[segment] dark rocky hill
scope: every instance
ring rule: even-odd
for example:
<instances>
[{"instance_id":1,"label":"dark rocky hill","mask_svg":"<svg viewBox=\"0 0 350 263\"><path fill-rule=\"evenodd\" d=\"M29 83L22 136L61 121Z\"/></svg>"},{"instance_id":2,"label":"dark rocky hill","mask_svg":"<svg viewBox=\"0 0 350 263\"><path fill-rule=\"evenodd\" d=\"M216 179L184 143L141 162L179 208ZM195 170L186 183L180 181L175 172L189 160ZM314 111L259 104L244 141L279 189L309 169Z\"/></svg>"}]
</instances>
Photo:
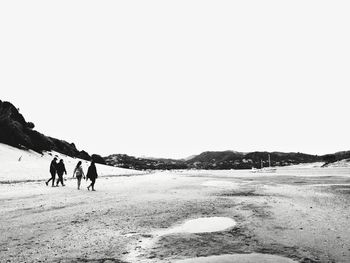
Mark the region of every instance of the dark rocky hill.
<instances>
[{"instance_id":1,"label":"dark rocky hill","mask_svg":"<svg viewBox=\"0 0 350 263\"><path fill-rule=\"evenodd\" d=\"M33 129L36 126L31 122L27 122L23 116L15 106L9 102L3 101L0 100L0 142L19 148L31 149L37 152L49 151L53 150L67 155L73 157L81 158L87 160L91 159L90 155L84 151L79 151L73 143L69 143L65 141L47 136Z\"/></svg>"}]
</instances>

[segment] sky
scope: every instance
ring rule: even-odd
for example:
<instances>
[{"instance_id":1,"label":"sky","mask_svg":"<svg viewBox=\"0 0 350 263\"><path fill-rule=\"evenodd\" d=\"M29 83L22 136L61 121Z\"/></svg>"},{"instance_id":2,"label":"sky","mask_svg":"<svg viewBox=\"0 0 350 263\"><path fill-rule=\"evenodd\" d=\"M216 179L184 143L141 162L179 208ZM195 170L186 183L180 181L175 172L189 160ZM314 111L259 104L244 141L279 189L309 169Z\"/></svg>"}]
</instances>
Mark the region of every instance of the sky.
<instances>
[{"instance_id":1,"label":"sky","mask_svg":"<svg viewBox=\"0 0 350 263\"><path fill-rule=\"evenodd\" d=\"M50 136L74 142L79 149L105 156L114 153L123 153L137 156L183 158L209 150L304 152L314 154L322 154L350 149L349 100L350 74L350 1L280 1L209 1L205 0L147 1L0 1L0 99L12 102L28 121L34 122L36 130Z\"/></svg>"}]
</instances>

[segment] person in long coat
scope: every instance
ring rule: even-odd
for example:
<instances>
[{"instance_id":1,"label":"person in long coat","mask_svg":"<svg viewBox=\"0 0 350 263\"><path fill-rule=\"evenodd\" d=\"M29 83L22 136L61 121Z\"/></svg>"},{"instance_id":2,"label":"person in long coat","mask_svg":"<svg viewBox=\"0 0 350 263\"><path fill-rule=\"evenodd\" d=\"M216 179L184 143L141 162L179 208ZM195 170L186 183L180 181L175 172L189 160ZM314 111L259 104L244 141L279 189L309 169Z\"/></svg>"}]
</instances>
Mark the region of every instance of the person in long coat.
<instances>
[{"instance_id":1,"label":"person in long coat","mask_svg":"<svg viewBox=\"0 0 350 263\"><path fill-rule=\"evenodd\" d=\"M48 184L52 179L52 187L54 187L55 177L57 170L57 161L56 163L57 157L53 157L55 158L51 161L50 167L50 171L49 169L51 176L51 177L48 181L44 182L46 183L47 186Z\"/></svg>"},{"instance_id":2,"label":"person in long coat","mask_svg":"<svg viewBox=\"0 0 350 263\"><path fill-rule=\"evenodd\" d=\"M94 191L95 191L94 187L97 176L98 177L96 168L94 160L93 162L92 160L91 164L88 169L86 181L88 179L92 180L91 181L91 183L87 188L89 191L91 186L93 192Z\"/></svg>"},{"instance_id":3,"label":"person in long coat","mask_svg":"<svg viewBox=\"0 0 350 263\"><path fill-rule=\"evenodd\" d=\"M58 177L56 184L57 187L60 181L61 183L61 185L64 186L66 185L63 183L63 175L64 173L67 174L66 169L64 163L62 158L59 163L57 165L57 170L56 168Z\"/></svg>"}]
</instances>

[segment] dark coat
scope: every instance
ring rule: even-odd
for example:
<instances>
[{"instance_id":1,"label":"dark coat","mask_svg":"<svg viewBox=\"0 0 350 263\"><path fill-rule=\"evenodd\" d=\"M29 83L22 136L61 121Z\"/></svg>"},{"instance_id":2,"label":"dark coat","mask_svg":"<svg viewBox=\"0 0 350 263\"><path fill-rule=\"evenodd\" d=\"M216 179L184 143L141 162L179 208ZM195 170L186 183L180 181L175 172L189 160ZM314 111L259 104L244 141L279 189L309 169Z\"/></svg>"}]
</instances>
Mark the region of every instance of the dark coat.
<instances>
[{"instance_id":1,"label":"dark coat","mask_svg":"<svg viewBox=\"0 0 350 263\"><path fill-rule=\"evenodd\" d=\"M57 174L59 175L63 175L64 173L67 174L65 166L63 162L59 162L59 164L58 162L56 166Z\"/></svg>"},{"instance_id":2,"label":"dark coat","mask_svg":"<svg viewBox=\"0 0 350 263\"><path fill-rule=\"evenodd\" d=\"M98 177L96 167L94 164L91 164L88 169L87 176L87 178L92 179L96 179Z\"/></svg>"},{"instance_id":3,"label":"dark coat","mask_svg":"<svg viewBox=\"0 0 350 263\"><path fill-rule=\"evenodd\" d=\"M51 164L50 165L50 172L51 174L55 174L57 170L57 164L55 160L52 160Z\"/></svg>"}]
</instances>

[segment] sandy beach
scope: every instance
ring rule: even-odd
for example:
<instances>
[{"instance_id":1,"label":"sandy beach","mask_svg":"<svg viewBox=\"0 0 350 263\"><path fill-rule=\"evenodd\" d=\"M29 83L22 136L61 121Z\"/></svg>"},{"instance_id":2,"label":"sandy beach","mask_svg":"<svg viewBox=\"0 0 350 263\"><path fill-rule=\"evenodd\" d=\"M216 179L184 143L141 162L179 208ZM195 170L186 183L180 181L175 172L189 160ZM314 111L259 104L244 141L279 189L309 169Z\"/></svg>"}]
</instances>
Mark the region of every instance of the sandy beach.
<instances>
[{"instance_id":1,"label":"sandy beach","mask_svg":"<svg viewBox=\"0 0 350 263\"><path fill-rule=\"evenodd\" d=\"M350 126L349 122L350 60L350 1L258 1L218 1L210 0L172 1L155 0L149 1L40 1L0 1L0 263L350 263Z\"/></svg>"},{"instance_id":2,"label":"sandy beach","mask_svg":"<svg viewBox=\"0 0 350 263\"><path fill-rule=\"evenodd\" d=\"M350 185L350 168L323 168L286 169L282 168L272 174L256 174L249 171L185 171L163 172L135 176L99 177L96 186L97 192L87 191L85 181L81 191L77 191L75 179L67 179L65 187L47 187L43 181L15 183L4 183L0 185L0 246L1 262L345 262L350 262L350 232L349 228L350 216ZM213 219L212 230L208 223L200 231L196 229L196 221L185 225L188 220Z\"/></svg>"}]
</instances>

